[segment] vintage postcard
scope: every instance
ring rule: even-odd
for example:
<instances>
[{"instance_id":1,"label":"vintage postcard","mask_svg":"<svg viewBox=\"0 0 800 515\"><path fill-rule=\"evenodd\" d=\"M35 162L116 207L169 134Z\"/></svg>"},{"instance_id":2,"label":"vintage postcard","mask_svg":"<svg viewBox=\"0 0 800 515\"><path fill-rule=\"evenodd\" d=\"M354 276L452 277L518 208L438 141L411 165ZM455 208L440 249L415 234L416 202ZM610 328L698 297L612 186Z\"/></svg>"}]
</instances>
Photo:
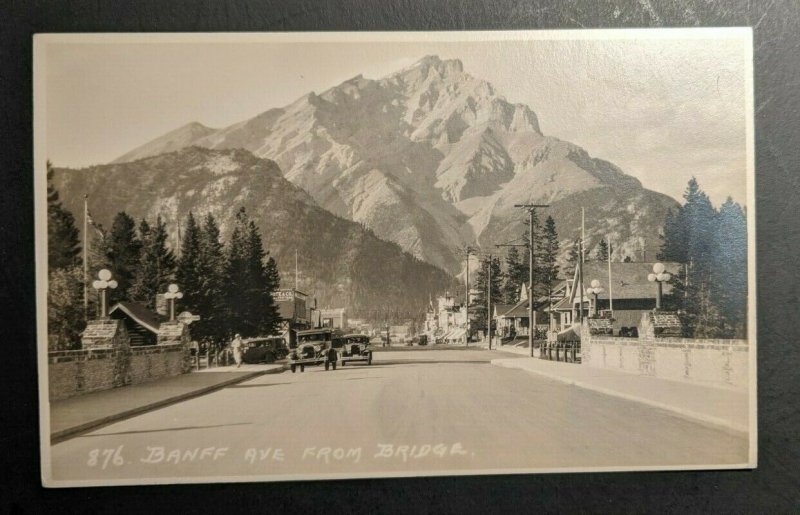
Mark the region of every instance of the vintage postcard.
<instances>
[{"instance_id":1,"label":"vintage postcard","mask_svg":"<svg viewBox=\"0 0 800 515\"><path fill-rule=\"evenodd\" d=\"M42 475L47 487L519 473L748 468L756 467L756 355L752 32L748 28L700 29L459 32L211 34L41 34L34 41L36 239Z\"/></svg>"}]
</instances>

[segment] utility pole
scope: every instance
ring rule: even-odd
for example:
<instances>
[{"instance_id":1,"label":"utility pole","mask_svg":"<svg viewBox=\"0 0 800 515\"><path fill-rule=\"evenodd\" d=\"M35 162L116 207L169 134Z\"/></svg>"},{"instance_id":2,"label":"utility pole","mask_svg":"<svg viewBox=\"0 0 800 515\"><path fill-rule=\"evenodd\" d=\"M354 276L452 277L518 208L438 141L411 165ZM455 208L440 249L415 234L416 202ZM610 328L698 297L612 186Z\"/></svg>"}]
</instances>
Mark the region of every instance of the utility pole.
<instances>
[{"instance_id":1,"label":"utility pole","mask_svg":"<svg viewBox=\"0 0 800 515\"><path fill-rule=\"evenodd\" d=\"M465 327L466 327L465 334L465 346L469 347L468 346L470 335L469 305L470 284L469 279L469 260L471 253L475 250L471 247L466 245L465 249L466 259L465 257L466 265L466 284L465 307L465 316L466 320Z\"/></svg>"},{"instance_id":2,"label":"utility pole","mask_svg":"<svg viewBox=\"0 0 800 515\"><path fill-rule=\"evenodd\" d=\"M534 357L534 342L536 322L535 318L534 297L534 283L535 275L534 271L535 263L535 241L534 218L536 208L546 208L550 205L536 204L520 204L513 207L524 208L528 210L529 218L529 284L528 293L529 315L529 338L530 356Z\"/></svg>"},{"instance_id":3,"label":"utility pole","mask_svg":"<svg viewBox=\"0 0 800 515\"><path fill-rule=\"evenodd\" d=\"M490 254L488 255L487 292L487 313L486 317L487 325L487 335L489 346L489 350L493 349L492 348L491 313L491 307L492 281L491 277L492 269L492 255Z\"/></svg>"},{"instance_id":4,"label":"utility pole","mask_svg":"<svg viewBox=\"0 0 800 515\"><path fill-rule=\"evenodd\" d=\"M84 194L84 208L83 241L83 294L84 316L84 320L88 322L88 194Z\"/></svg>"},{"instance_id":5,"label":"utility pole","mask_svg":"<svg viewBox=\"0 0 800 515\"><path fill-rule=\"evenodd\" d=\"M580 300L578 314L578 318L581 325L583 320L583 305L584 295L583 272L583 241L582 238L579 242L579 251L580 257L579 264L579 271L578 278L579 282L578 286L580 291Z\"/></svg>"}]
</instances>

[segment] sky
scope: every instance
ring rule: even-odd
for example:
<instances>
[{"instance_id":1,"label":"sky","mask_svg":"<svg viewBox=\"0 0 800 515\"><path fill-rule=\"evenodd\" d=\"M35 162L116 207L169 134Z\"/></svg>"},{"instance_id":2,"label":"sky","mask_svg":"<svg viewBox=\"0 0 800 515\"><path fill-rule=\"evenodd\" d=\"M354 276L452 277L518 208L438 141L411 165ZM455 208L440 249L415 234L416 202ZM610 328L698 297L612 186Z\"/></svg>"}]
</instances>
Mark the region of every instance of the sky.
<instances>
[{"instance_id":1,"label":"sky","mask_svg":"<svg viewBox=\"0 0 800 515\"><path fill-rule=\"evenodd\" d=\"M382 78L428 55L460 59L468 74L489 81L509 102L526 104L537 114L542 132L577 144L595 157L610 161L651 189L680 200L689 178L695 176L717 206L729 196L741 204L746 204L747 138L748 119L747 84L749 39L719 36L719 31L667 33L653 39L638 31L636 36L591 31L552 38L553 33L453 33L424 36L421 32L365 36L352 34L215 36L215 40L193 35L178 41L167 37L123 36L115 39L64 37L45 41L35 79L45 89L36 102L37 116L43 116L47 158L57 166L81 167L109 162L137 146L194 120L215 129L245 120L271 108L284 106L310 91L321 92L361 73L368 78Z\"/></svg>"}]
</instances>

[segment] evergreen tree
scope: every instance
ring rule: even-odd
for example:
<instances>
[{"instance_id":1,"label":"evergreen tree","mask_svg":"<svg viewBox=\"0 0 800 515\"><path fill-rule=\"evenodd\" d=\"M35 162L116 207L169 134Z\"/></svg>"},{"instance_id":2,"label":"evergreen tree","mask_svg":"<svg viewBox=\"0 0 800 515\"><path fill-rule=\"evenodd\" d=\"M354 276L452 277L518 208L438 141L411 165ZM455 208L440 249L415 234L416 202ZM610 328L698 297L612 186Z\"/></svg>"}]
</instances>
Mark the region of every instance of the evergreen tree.
<instances>
[{"instance_id":1,"label":"evergreen tree","mask_svg":"<svg viewBox=\"0 0 800 515\"><path fill-rule=\"evenodd\" d=\"M713 249L715 266L711 269L710 282L716 307L719 309L723 336L728 337L746 338L747 304L747 233L745 211L729 197L720 208L718 216Z\"/></svg>"},{"instance_id":2,"label":"evergreen tree","mask_svg":"<svg viewBox=\"0 0 800 515\"><path fill-rule=\"evenodd\" d=\"M156 220L156 224L152 228L144 219L140 224L140 232L139 236L142 243L142 249L139 264L131 291L131 296L133 300L140 302L153 310L157 294L166 292L168 285L172 282L175 269L175 259L173 253L166 245L168 237L165 224L159 215Z\"/></svg>"},{"instance_id":3,"label":"evergreen tree","mask_svg":"<svg viewBox=\"0 0 800 515\"><path fill-rule=\"evenodd\" d=\"M607 243L605 239L601 239L596 249L595 254L595 260L599 261L604 262L608 261L609 257L609 248Z\"/></svg>"},{"instance_id":4,"label":"evergreen tree","mask_svg":"<svg viewBox=\"0 0 800 515\"><path fill-rule=\"evenodd\" d=\"M61 205L58 192L52 182L54 171L49 161L47 167L47 188L48 256L48 266L51 271L62 268L70 268L75 265L79 264L81 248L79 240L79 232L75 224L74 216Z\"/></svg>"},{"instance_id":5,"label":"evergreen tree","mask_svg":"<svg viewBox=\"0 0 800 515\"><path fill-rule=\"evenodd\" d=\"M675 212L667 213L662 239L662 246L658 258L662 260L677 261L686 265L672 280L673 292L670 299L665 299L670 307L682 309L688 318L688 335L698 337L713 337L739 335L744 333L746 313L747 278L746 221L742 208L729 199L717 213L706 194L700 188L695 178L691 178L684 194L685 203Z\"/></svg>"},{"instance_id":6,"label":"evergreen tree","mask_svg":"<svg viewBox=\"0 0 800 515\"><path fill-rule=\"evenodd\" d=\"M518 298L521 285L527 280L527 271L523 268L518 247L510 247L505 260L506 269L504 275L504 280L502 289L504 302L508 304L515 304L520 299Z\"/></svg>"},{"instance_id":7,"label":"evergreen tree","mask_svg":"<svg viewBox=\"0 0 800 515\"><path fill-rule=\"evenodd\" d=\"M277 263L274 258L270 256L267 261L266 269L267 285L268 289L273 292L280 289L280 274L278 270Z\"/></svg>"},{"instance_id":8,"label":"evergreen tree","mask_svg":"<svg viewBox=\"0 0 800 515\"><path fill-rule=\"evenodd\" d=\"M543 249L541 273L541 280L545 290L548 299L552 299L553 290L558 281L559 267L557 262L559 251L559 247L558 236L554 219L549 215L545 222L543 240Z\"/></svg>"},{"instance_id":9,"label":"evergreen tree","mask_svg":"<svg viewBox=\"0 0 800 515\"><path fill-rule=\"evenodd\" d=\"M228 330L226 326L225 277L226 264L224 247L220 240L220 232L215 218L209 213L206 217L199 235L199 259L197 260L198 276L200 280L199 289L192 301L193 313L201 317L199 321L193 323L190 327L193 337L211 342L219 347L228 335Z\"/></svg>"},{"instance_id":10,"label":"evergreen tree","mask_svg":"<svg viewBox=\"0 0 800 515\"><path fill-rule=\"evenodd\" d=\"M116 290L110 290L110 298L112 302L116 302L128 299L130 289L135 279L137 269L141 255L142 244L136 233L136 224L133 218L124 212L119 212L114 219L107 242L109 267L118 284Z\"/></svg>"},{"instance_id":11,"label":"evergreen tree","mask_svg":"<svg viewBox=\"0 0 800 515\"><path fill-rule=\"evenodd\" d=\"M571 279L574 277L580 257L579 246L577 239L572 245L569 251L564 269L564 274L567 279Z\"/></svg>"},{"instance_id":12,"label":"evergreen tree","mask_svg":"<svg viewBox=\"0 0 800 515\"><path fill-rule=\"evenodd\" d=\"M500 259L493 255L491 258L485 256L481 261L479 269L476 272L473 287L478 293L475 303L476 305L470 309L475 315L475 319L477 327L486 327L487 319L487 301L489 297L489 292L488 288L491 288L491 300L493 305L502 301L504 297L503 293L503 274ZM491 285L489 285L489 271L491 268Z\"/></svg>"},{"instance_id":13,"label":"evergreen tree","mask_svg":"<svg viewBox=\"0 0 800 515\"><path fill-rule=\"evenodd\" d=\"M201 237L200 230L191 211L187 218L186 227L181 244L181 252L180 257L177 261L175 276L176 281L184 295L183 304L184 308L196 314L198 305L203 294L203 278L201 274Z\"/></svg>"},{"instance_id":14,"label":"evergreen tree","mask_svg":"<svg viewBox=\"0 0 800 515\"><path fill-rule=\"evenodd\" d=\"M266 256L258 229L255 224L251 221L243 206L236 215L235 222L228 248L225 278L226 278L226 309L229 333L238 333L244 336L254 336L272 333L278 324L278 314L268 282L267 272L264 260Z\"/></svg>"},{"instance_id":15,"label":"evergreen tree","mask_svg":"<svg viewBox=\"0 0 800 515\"><path fill-rule=\"evenodd\" d=\"M47 307L48 351L81 349L81 333L85 327L85 322L83 308L83 287L82 283L83 271L79 265L54 269L48 275L48 302Z\"/></svg>"}]
</instances>

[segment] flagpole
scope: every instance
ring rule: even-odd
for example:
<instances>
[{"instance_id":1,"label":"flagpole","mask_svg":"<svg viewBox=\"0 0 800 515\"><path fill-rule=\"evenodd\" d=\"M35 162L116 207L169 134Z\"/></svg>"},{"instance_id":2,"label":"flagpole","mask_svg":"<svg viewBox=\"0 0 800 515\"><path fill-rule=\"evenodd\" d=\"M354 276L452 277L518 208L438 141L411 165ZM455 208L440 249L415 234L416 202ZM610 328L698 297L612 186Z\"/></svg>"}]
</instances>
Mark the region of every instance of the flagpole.
<instances>
[{"instance_id":1,"label":"flagpole","mask_svg":"<svg viewBox=\"0 0 800 515\"><path fill-rule=\"evenodd\" d=\"M84 307L84 316L86 321L88 321L88 195L84 194L84 219L83 236L84 240L83 249L83 285Z\"/></svg>"}]
</instances>

